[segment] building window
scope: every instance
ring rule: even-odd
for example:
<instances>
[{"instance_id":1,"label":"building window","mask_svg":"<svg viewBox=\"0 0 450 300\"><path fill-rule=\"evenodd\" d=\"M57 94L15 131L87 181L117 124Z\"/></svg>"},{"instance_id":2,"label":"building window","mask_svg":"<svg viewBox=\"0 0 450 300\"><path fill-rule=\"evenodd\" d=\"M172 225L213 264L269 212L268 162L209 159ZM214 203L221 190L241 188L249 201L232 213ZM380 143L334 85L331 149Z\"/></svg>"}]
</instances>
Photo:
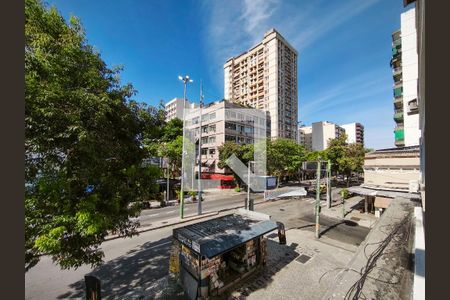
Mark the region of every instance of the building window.
<instances>
[{"instance_id":1,"label":"building window","mask_svg":"<svg viewBox=\"0 0 450 300\"><path fill-rule=\"evenodd\" d=\"M208 133L208 126L202 126L202 133Z\"/></svg>"},{"instance_id":2,"label":"building window","mask_svg":"<svg viewBox=\"0 0 450 300\"><path fill-rule=\"evenodd\" d=\"M210 155L214 155L216 153L216 149L215 148L211 148L210 147L209 152Z\"/></svg>"},{"instance_id":3,"label":"building window","mask_svg":"<svg viewBox=\"0 0 450 300\"><path fill-rule=\"evenodd\" d=\"M208 142L208 138L206 137L202 137L201 140L202 144L206 144Z\"/></svg>"},{"instance_id":4,"label":"building window","mask_svg":"<svg viewBox=\"0 0 450 300\"><path fill-rule=\"evenodd\" d=\"M215 136L210 136L208 140L209 143L215 143L216 139Z\"/></svg>"},{"instance_id":5,"label":"building window","mask_svg":"<svg viewBox=\"0 0 450 300\"><path fill-rule=\"evenodd\" d=\"M215 133L216 129L216 125L214 124L212 125L210 125L208 131L212 133Z\"/></svg>"},{"instance_id":6,"label":"building window","mask_svg":"<svg viewBox=\"0 0 450 300\"><path fill-rule=\"evenodd\" d=\"M207 155L208 148L203 148L201 149L202 155Z\"/></svg>"},{"instance_id":7,"label":"building window","mask_svg":"<svg viewBox=\"0 0 450 300\"><path fill-rule=\"evenodd\" d=\"M234 123L226 122L225 124L225 128L228 129L232 130L236 130L236 124Z\"/></svg>"},{"instance_id":8,"label":"building window","mask_svg":"<svg viewBox=\"0 0 450 300\"><path fill-rule=\"evenodd\" d=\"M236 142L236 137L231 135L225 135L225 141L229 141Z\"/></svg>"},{"instance_id":9,"label":"building window","mask_svg":"<svg viewBox=\"0 0 450 300\"><path fill-rule=\"evenodd\" d=\"M212 120L216 118L216 113L214 112L210 114L209 115L209 119Z\"/></svg>"}]
</instances>

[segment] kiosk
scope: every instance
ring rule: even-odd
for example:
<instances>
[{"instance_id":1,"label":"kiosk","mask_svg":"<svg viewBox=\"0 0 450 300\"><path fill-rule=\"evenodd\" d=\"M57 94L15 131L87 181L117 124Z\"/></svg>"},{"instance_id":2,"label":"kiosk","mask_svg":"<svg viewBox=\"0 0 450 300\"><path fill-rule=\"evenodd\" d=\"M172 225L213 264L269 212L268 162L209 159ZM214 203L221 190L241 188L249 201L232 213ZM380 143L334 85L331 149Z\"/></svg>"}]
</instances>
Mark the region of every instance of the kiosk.
<instances>
[{"instance_id":1,"label":"kiosk","mask_svg":"<svg viewBox=\"0 0 450 300\"><path fill-rule=\"evenodd\" d=\"M236 213L205 221L179 228L173 230L173 242L170 261L170 272L179 279L189 299L206 299L212 296L220 294L238 281L252 273L266 262L267 246L267 240L263 235L279 227L275 221L270 220L270 216L260 213L241 209Z\"/></svg>"}]
</instances>

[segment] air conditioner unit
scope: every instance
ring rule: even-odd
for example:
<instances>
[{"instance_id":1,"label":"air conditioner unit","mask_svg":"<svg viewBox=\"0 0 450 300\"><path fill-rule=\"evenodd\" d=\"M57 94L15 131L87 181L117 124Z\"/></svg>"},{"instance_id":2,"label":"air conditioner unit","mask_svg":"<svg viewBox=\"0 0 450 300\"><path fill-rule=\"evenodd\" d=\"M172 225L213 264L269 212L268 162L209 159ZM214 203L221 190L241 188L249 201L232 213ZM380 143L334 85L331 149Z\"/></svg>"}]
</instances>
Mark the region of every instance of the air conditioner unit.
<instances>
[{"instance_id":1,"label":"air conditioner unit","mask_svg":"<svg viewBox=\"0 0 450 300\"><path fill-rule=\"evenodd\" d=\"M417 99L412 99L414 100L408 101L408 114L418 113L419 111L418 103Z\"/></svg>"}]
</instances>

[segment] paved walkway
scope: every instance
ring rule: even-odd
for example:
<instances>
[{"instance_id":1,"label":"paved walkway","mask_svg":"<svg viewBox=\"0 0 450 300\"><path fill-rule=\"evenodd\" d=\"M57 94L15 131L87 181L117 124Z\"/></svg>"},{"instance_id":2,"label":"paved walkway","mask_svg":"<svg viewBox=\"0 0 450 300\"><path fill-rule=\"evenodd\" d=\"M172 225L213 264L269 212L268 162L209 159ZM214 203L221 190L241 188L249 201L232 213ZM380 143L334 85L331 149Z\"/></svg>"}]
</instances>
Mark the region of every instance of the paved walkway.
<instances>
[{"instance_id":1,"label":"paved walkway","mask_svg":"<svg viewBox=\"0 0 450 300\"><path fill-rule=\"evenodd\" d=\"M269 259L266 267L263 272L248 278L245 283L237 286L234 291L224 295L221 299L247 299L251 300L274 299L321 299L334 281L335 276L339 273L352 258L358 246L353 246L350 251L347 244L344 250L338 241L323 237L317 240L314 236L314 232L300 229L292 229L287 232L287 245L279 245L277 236L270 238L268 244Z\"/></svg>"},{"instance_id":2,"label":"paved walkway","mask_svg":"<svg viewBox=\"0 0 450 300\"><path fill-rule=\"evenodd\" d=\"M356 223L360 226L372 228L378 219L373 214L367 213L361 213L359 209L364 206L364 198L360 196L355 196L345 200L345 220ZM331 208L327 209L326 205L322 205L321 215L322 214L329 217L341 219L343 214L342 209L341 198L335 197L336 201L332 203Z\"/></svg>"}]
</instances>

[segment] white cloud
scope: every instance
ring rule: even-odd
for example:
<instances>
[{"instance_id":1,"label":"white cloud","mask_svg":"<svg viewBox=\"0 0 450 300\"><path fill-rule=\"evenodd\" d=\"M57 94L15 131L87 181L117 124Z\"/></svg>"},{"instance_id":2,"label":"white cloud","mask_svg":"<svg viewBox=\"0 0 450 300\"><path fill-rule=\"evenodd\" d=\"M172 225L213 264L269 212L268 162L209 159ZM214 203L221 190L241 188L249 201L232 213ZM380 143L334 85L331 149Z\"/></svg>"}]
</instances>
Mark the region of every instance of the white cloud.
<instances>
[{"instance_id":1,"label":"white cloud","mask_svg":"<svg viewBox=\"0 0 450 300\"><path fill-rule=\"evenodd\" d=\"M365 0L363 1L357 0L353 1L339 2L338 7L322 15L317 9L317 5L308 15L303 16L303 18L298 18L294 19L295 27L299 28L298 34L292 33L292 43L300 52L321 38L324 34L337 27L364 11L380 0ZM294 21L289 18L289 22Z\"/></svg>"},{"instance_id":2,"label":"white cloud","mask_svg":"<svg viewBox=\"0 0 450 300\"><path fill-rule=\"evenodd\" d=\"M202 10L205 19L205 42L204 47L210 63L210 75L217 90L223 93L223 65L229 57L238 55L260 41L263 37L264 32L274 27L298 50L300 55L305 59L312 46L323 40L321 48L326 47L324 38L329 32L347 22L376 4L380 0L355 0L334 2L326 1L303 1L299 3L293 3L277 0L249 0L239 1L230 0L226 1L203 1ZM391 88L390 84L383 83L387 76L380 70L374 70L348 79L347 74L344 80L328 86L322 86L326 91L322 93L318 91L310 91L309 96L303 91L299 92L300 99L299 116L312 115L319 112L323 115L332 115L339 111L347 110L346 115L351 123L358 118L366 127L366 141L370 141L368 146L374 148L389 147L393 146L393 125L390 108L386 106L376 113L373 108L357 112L351 104L369 99L379 99L380 94Z\"/></svg>"},{"instance_id":3,"label":"white cloud","mask_svg":"<svg viewBox=\"0 0 450 300\"><path fill-rule=\"evenodd\" d=\"M270 25L268 24L269 18L273 15L277 8L279 4L279 0L244 0L243 12L242 13L240 19L244 24L244 29L250 38L252 45L258 43L261 39L264 33Z\"/></svg>"}]
</instances>

